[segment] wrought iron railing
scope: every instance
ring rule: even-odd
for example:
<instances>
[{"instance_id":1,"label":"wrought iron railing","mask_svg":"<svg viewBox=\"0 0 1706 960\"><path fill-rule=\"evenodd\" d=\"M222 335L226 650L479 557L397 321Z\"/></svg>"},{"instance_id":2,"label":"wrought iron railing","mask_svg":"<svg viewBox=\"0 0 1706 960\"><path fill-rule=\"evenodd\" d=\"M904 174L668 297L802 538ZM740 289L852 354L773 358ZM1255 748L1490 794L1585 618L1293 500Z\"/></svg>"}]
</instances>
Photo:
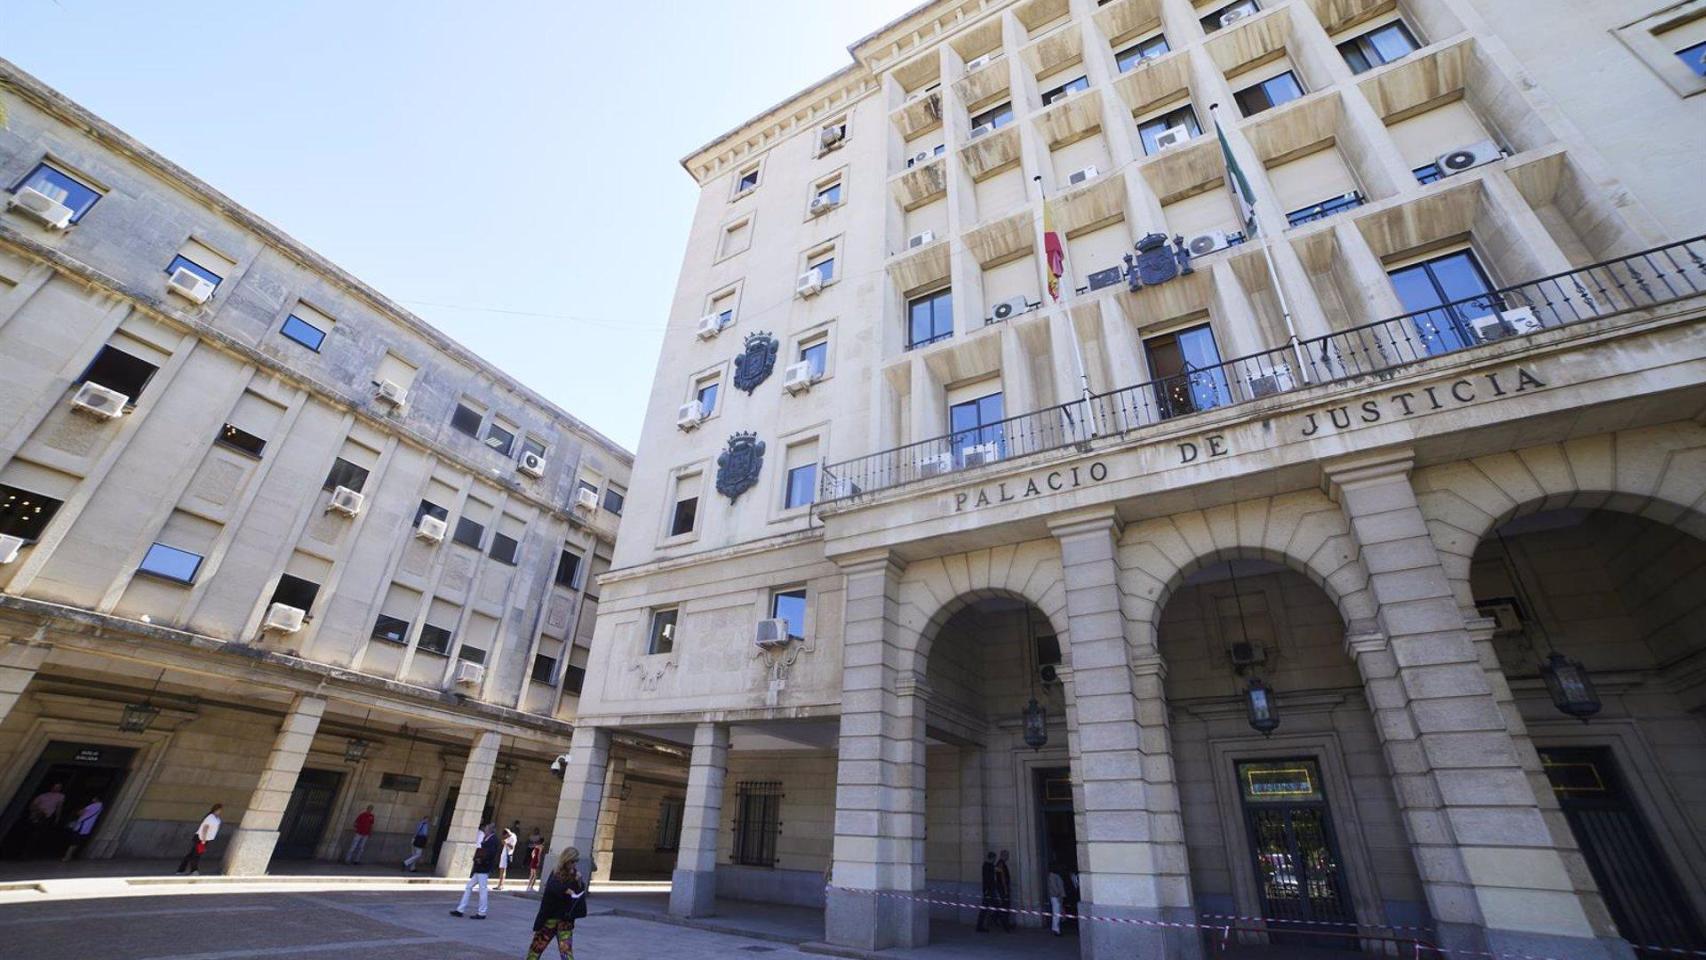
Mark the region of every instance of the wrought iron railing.
<instances>
[{"instance_id":1,"label":"wrought iron railing","mask_svg":"<svg viewBox=\"0 0 1706 960\"><path fill-rule=\"evenodd\" d=\"M1127 434L1173 419L1308 387L1385 371L1504 339L1706 294L1706 236L1700 236L1307 340L1016 416L823 467L819 502L852 498L951 473Z\"/></svg>"}]
</instances>

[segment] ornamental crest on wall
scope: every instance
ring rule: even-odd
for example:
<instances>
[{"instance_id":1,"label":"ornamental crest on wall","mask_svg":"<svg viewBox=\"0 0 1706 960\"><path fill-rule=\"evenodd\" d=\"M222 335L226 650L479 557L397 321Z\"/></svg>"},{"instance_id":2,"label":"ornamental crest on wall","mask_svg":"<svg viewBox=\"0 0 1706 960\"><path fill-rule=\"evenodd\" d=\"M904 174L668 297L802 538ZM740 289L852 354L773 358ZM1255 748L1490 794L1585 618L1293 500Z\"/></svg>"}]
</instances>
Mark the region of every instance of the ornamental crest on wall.
<instances>
[{"instance_id":1,"label":"ornamental crest on wall","mask_svg":"<svg viewBox=\"0 0 1706 960\"><path fill-rule=\"evenodd\" d=\"M774 367L779 348L779 342L768 332L761 331L748 335L745 340L743 352L735 358L733 382L736 387L750 394L770 375Z\"/></svg>"},{"instance_id":2,"label":"ornamental crest on wall","mask_svg":"<svg viewBox=\"0 0 1706 960\"><path fill-rule=\"evenodd\" d=\"M756 439L756 434L751 432L737 432L730 437L726 450L719 455L717 461L716 489L733 501L755 484L761 469L766 444Z\"/></svg>"},{"instance_id":3,"label":"ornamental crest on wall","mask_svg":"<svg viewBox=\"0 0 1706 960\"><path fill-rule=\"evenodd\" d=\"M1180 275L1188 275L1194 272L1181 235L1174 238L1175 250L1168 250L1166 235L1158 233L1150 233L1136 243L1137 256L1126 254L1125 259L1128 269L1128 281L1131 290L1135 291L1146 285L1154 285L1166 282Z\"/></svg>"}]
</instances>

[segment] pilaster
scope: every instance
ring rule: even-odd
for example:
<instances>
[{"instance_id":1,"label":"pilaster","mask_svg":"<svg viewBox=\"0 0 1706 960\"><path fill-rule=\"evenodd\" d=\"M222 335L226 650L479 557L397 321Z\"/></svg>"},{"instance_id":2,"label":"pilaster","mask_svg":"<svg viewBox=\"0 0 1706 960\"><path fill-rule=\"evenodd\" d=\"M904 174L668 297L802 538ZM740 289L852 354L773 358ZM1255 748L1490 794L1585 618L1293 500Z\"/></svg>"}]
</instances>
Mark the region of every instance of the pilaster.
<instances>
[{"instance_id":1,"label":"pilaster","mask_svg":"<svg viewBox=\"0 0 1706 960\"><path fill-rule=\"evenodd\" d=\"M602 799L605 788L611 738L609 729L587 725L576 725L572 734L557 809L548 841L548 851L542 862L545 869L550 869L562 851L572 845L585 854L594 848Z\"/></svg>"},{"instance_id":2,"label":"pilaster","mask_svg":"<svg viewBox=\"0 0 1706 960\"><path fill-rule=\"evenodd\" d=\"M721 822L722 800L726 781L729 744L729 728L726 724L700 723L695 729L683 815L677 865L673 873L669 912L679 917L703 917L715 914L717 843Z\"/></svg>"},{"instance_id":3,"label":"pilaster","mask_svg":"<svg viewBox=\"0 0 1706 960\"><path fill-rule=\"evenodd\" d=\"M592 860L592 880L605 881L610 880L618 828L626 783L626 759L615 758L610 760L591 850Z\"/></svg>"},{"instance_id":4,"label":"pilaster","mask_svg":"<svg viewBox=\"0 0 1706 960\"><path fill-rule=\"evenodd\" d=\"M281 822L326 706L326 699L299 695L284 718L257 785L245 808L242 819L227 848L222 869L225 875L259 876L266 873L278 839Z\"/></svg>"},{"instance_id":5,"label":"pilaster","mask_svg":"<svg viewBox=\"0 0 1706 960\"><path fill-rule=\"evenodd\" d=\"M435 875L442 877L458 877L466 875L472 867L474 850L486 798L489 792L500 744L500 734L495 731L481 731L474 737L464 769L451 822L435 868ZM493 821L500 821L502 812L498 810Z\"/></svg>"}]
</instances>

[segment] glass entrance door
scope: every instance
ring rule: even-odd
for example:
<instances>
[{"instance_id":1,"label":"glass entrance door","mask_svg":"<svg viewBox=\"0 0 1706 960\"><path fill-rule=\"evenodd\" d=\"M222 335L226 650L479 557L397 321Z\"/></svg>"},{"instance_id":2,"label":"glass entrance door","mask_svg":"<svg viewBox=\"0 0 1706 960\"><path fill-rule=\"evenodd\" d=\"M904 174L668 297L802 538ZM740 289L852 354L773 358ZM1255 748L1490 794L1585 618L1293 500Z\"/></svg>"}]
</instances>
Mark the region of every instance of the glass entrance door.
<instances>
[{"instance_id":1,"label":"glass entrance door","mask_svg":"<svg viewBox=\"0 0 1706 960\"><path fill-rule=\"evenodd\" d=\"M75 841L86 856L88 843L102 831L136 752L135 748L92 743L50 741L0 816L0 859L59 859ZM88 839L76 840L72 830L84 810L95 800L102 804L101 812L93 817Z\"/></svg>"},{"instance_id":2,"label":"glass entrance door","mask_svg":"<svg viewBox=\"0 0 1706 960\"><path fill-rule=\"evenodd\" d=\"M1150 338L1144 342L1160 417L1164 419L1214 408L1231 401L1230 391L1210 324L1203 325Z\"/></svg>"},{"instance_id":3,"label":"glass entrance door","mask_svg":"<svg viewBox=\"0 0 1706 960\"><path fill-rule=\"evenodd\" d=\"M1061 876L1065 893L1063 900L1063 914L1076 914L1079 899L1077 850L1070 767L1036 769L1034 773L1038 818L1040 863L1038 890L1048 891L1048 875L1051 870L1058 871ZM1076 920L1066 919L1062 924L1063 931L1076 928Z\"/></svg>"},{"instance_id":4,"label":"glass entrance door","mask_svg":"<svg viewBox=\"0 0 1706 960\"><path fill-rule=\"evenodd\" d=\"M1263 916L1279 922L1270 925L1271 940L1285 943L1288 930L1292 933L1291 941L1323 946L1356 947L1355 939L1296 937L1312 927L1343 932L1339 924L1356 922L1345 886L1344 873L1316 761L1309 759L1237 763L1237 775L1254 861L1255 874Z\"/></svg>"}]
</instances>

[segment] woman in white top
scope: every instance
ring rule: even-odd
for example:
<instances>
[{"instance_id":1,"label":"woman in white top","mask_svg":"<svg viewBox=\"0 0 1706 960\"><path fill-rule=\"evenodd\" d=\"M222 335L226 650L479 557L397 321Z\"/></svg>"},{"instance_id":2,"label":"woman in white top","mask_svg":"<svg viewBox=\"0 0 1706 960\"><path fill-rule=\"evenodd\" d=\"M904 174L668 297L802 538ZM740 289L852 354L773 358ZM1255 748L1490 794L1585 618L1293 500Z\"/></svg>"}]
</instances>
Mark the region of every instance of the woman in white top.
<instances>
[{"instance_id":1,"label":"woman in white top","mask_svg":"<svg viewBox=\"0 0 1706 960\"><path fill-rule=\"evenodd\" d=\"M519 827L519 820L513 826L503 829L502 845L499 863L497 889L502 890L504 881L507 877L507 870L513 857L519 838L516 831Z\"/></svg>"},{"instance_id":2,"label":"woman in white top","mask_svg":"<svg viewBox=\"0 0 1706 960\"><path fill-rule=\"evenodd\" d=\"M223 805L215 803L200 824L192 839L192 846L181 862L176 872L180 874L188 873L194 875L199 874L199 862L208 845L215 839L222 821L219 815Z\"/></svg>"}]
</instances>

